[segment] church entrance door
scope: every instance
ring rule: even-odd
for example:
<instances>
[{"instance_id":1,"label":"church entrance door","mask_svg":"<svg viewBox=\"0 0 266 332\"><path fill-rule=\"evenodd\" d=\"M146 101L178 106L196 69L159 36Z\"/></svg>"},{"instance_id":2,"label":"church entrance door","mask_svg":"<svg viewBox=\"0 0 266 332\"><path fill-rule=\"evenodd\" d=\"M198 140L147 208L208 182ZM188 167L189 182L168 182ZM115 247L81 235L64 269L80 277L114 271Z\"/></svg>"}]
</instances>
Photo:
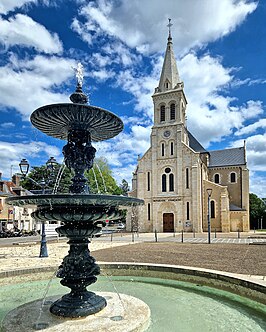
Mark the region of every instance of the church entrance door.
<instances>
[{"instance_id":1,"label":"church entrance door","mask_svg":"<svg viewBox=\"0 0 266 332\"><path fill-rule=\"evenodd\" d=\"M172 213L164 213L163 216L163 232L174 232L174 214Z\"/></svg>"}]
</instances>

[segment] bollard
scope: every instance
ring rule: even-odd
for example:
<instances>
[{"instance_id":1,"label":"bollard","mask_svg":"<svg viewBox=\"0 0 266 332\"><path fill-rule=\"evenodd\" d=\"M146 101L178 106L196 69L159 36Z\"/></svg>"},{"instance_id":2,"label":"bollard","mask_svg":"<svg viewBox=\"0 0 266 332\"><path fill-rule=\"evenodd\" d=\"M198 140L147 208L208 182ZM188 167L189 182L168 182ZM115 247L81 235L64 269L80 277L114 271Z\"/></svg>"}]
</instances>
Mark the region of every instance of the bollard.
<instances>
[{"instance_id":1,"label":"bollard","mask_svg":"<svg viewBox=\"0 0 266 332\"><path fill-rule=\"evenodd\" d=\"M254 228L254 234L255 232L255 226Z\"/></svg>"},{"instance_id":2,"label":"bollard","mask_svg":"<svg viewBox=\"0 0 266 332\"><path fill-rule=\"evenodd\" d=\"M238 231L238 239L240 239L240 230L238 229L237 233Z\"/></svg>"},{"instance_id":3,"label":"bollard","mask_svg":"<svg viewBox=\"0 0 266 332\"><path fill-rule=\"evenodd\" d=\"M158 242L157 230L155 228L155 242Z\"/></svg>"},{"instance_id":4,"label":"bollard","mask_svg":"<svg viewBox=\"0 0 266 332\"><path fill-rule=\"evenodd\" d=\"M113 240L113 232L111 232L111 243Z\"/></svg>"},{"instance_id":5,"label":"bollard","mask_svg":"<svg viewBox=\"0 0 266 332\"><path fill-rule=\"evenodd\" d=\"M214 236L216 239L216 227L215 230Z\"/></svg>"},{"instance_id":6,"label":"bollard","mask_svg":"<svg viewBox=\"0 0 266 332\"><path fill-rule=\"evenodd\" d=\"M181 241L183 244L184 240L184 231L182 229L181 234Z\"/></svg>"},{"instance_id":7,"label":"bollard","mask_svg":"<svg viewBox=\"0 0 266 332\"><path fill-rule=\"evenodd\" d=\"M193 227L193 238L195 238L195 229Z\"/></svg>"},{"instance_id":8,"label":"bollard","mask_svg":"<svg viewBox=\"0 0 266 332\"><path fill-rule=\"evenodd\" d=\"M132 242L134 242L134 232L132 230Z\"/></svg>"}]
</instances>

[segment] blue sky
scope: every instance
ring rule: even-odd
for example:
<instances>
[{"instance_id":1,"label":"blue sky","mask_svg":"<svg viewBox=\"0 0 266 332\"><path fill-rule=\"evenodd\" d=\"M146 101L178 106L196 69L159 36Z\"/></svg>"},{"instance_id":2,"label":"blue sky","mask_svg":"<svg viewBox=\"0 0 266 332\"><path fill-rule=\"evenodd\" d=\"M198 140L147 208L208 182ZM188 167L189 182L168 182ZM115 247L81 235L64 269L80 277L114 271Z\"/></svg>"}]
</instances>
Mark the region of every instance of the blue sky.
<instances>
[{"instance_id":1,"label":"blue sky","mask_svg":"<svg viewBox=\"0 0 266 332\"><path fill-rule=\"evenodd\" d=\"M242 146L246 139L248 164L250 171L250 191L262 197L266 195L266 108L266 40L265 35L266 1L240 0L187 0L166 0L162 3L158 0L97 0L93 1L73 0L0 0L0 169L5 179L18 170L18 164L21 158L27 158L33 167L45 163L51 155L62 161L61 150L65 142L46 136L32 127L28 119L33 110L43 105L59 102L69 102L68 98L75 88L75 76L72 68L80 61L85 69L83 89L89 96L90 104L105 108L121 117L125 125L124 131L114 139L94 144L97 149L97 157L105 156L119 184L124 177L129 183L136 164L137 156L143 154L149 146L149 139L153 118L153 108L151 96L158 84L168 33L168 17L172 18L172 35L179 73L185 85L185 93L188 100L187 113L189 129L205 148L212 150Z\"/></svg>"}]
</instances>

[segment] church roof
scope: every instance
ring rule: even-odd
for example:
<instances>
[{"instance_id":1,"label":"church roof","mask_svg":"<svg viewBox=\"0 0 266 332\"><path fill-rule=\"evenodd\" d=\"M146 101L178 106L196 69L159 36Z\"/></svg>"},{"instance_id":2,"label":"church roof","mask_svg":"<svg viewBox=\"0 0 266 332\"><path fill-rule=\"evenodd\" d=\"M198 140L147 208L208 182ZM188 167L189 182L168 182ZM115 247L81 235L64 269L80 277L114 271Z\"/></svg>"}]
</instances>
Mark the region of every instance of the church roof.
<instances>
[{"instance_id":1,"label":"church roof","mask_svg":"<svg viewBox=\"0 0 266 332\"><path fill-rule=\"evenodd\" d=\"M230 204L229 206L229 210L232 211L244 211L246 210L242 208L233 204Z\"/></svg>"},{"instance_id":2,"label":"church roof","mask_svg":"<svg viewBox=\"0 0 266 332\"><path fill-rule=\"evenodd\" d=\"M209 152L204 149L204 148L192 134L188 131L189 145L189 147L193 149L196 152L205 153Z\"/></svg>"},{"instance_id":3,"label":"church roof","mask_svg":"<svg viewBox=\"0 0 266 332\"><path fill-rule=\"evenodd\" d=\"M210 158L209 161L209 167L233 166L234 166L247 164L246 163L245 158L245 149L244 147L240 147L238 148L225 149L223 150L209 151Z\"/></svg>"}]
</instances>

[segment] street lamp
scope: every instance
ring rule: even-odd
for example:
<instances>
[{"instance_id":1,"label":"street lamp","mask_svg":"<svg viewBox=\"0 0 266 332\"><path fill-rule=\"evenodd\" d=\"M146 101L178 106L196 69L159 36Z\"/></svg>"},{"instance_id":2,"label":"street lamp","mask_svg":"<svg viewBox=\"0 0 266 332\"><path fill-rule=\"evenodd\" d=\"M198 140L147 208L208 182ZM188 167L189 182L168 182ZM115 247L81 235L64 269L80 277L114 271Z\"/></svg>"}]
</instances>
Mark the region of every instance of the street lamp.
<instances>
[{"instance_id":1,"label":"street lamp","mask_svg":"<svg viewBox=\"0 0 266 332\"><path fill-rule=\"evenodd\" d=\"M40 252L39 257L48 257L47 243L46 239L45 226L45 222L43 222L42 225L41 237L41 241ZM22 159L19 165L21 173L25 179L29 170L29 164L27 160L26 159ZM45 194L45 188L47 184L43 176L42 181L38 182L34 180L30 177L28 175L27 179L31 181L36 185L42 188L42 194ZM50 157L48 161L46 163L46 167L53 173L57 164L57 163L54 157Z\"/></svg>"},{"instance_id":2,"label":"street lamp","mask_svg":"<svg viewBox=\"0 0 266 332\"><path fill-rule=\"evenodd\" d=\"M207 215L208 222L208 244L212 243L211 242L211 232L210 217L210 198L212 193L212 189L208 188L210 189L206 189L208 197L208 217Z\"/></svg>"}]
</instances>

